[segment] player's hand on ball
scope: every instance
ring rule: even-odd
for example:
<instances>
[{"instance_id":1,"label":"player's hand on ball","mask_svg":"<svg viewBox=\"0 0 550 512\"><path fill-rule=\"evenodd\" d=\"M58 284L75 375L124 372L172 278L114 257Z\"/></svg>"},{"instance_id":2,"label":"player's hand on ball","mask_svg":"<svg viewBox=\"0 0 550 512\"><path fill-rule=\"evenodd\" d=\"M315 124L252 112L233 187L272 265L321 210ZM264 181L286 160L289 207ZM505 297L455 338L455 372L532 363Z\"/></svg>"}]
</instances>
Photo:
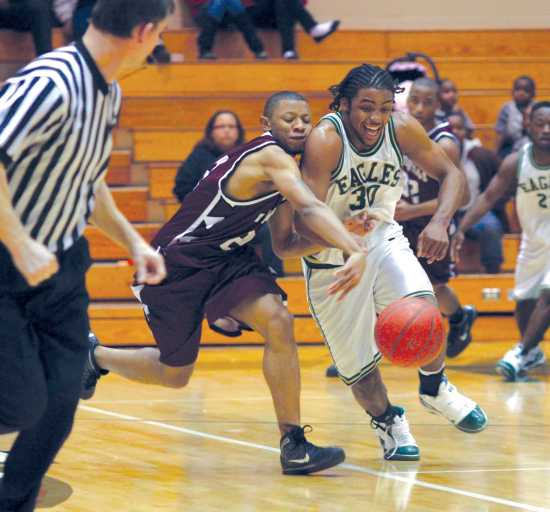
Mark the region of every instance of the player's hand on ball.
<instances>
[{"instance_id":1,"label":"player's hand on ball","mask_svg":"<svg viewBox=\"0 0 550 512\"><path fill-rule=\"evenodd\" d=\"M354 252L348 258L344 266L335 272L336 280L329 286L328 291L329 294L339 294L338 301L342 300L360 281L366 268L366 252Z\"/></svg>"},{"instance_id":2,"label":"player's hand on ball","mask_svg":"<svg viewBox=\"0 0 550 512\"><path fill-rule=\"evenodd\" d=\"M429 264L444 258L448 250L449 242L447 230L447 226L436 222L430 222L421 233L419 236L418 243L417 256L426 258Z\"/></svg>"},{"instance_id":3,"label":"player's hand on ball","mask_svg":"<svg viewBox=\"0 0 550 512\"><path fill-rule=\"evenodd\" d=\"M133 262L136 268L136 280L138 283L154 285L163 281L166 276L166 270L164 260L161 254L157 252L147 244L143 242L134 250L132 256Z\"/></svg>"},{"instance_id":4,"label":"player's hand on ball","mask_svg":"<svg viewBox=\"0 0 550 512\"><path fill-rule=\"evenodd\" d=\"M360 236L364 235L370 231L375 228L375 217L369 216L367 212L362 212L358 214L344 220L344 225L349 232Z\"/></svg>"},{"instance_id":5,"label":"player's hand on ball","mask_svg":"<svg viewBox=\"0 0 550 512\"><path fill-rule=\"evenodd\" d=\"M451 240L451 257L452 261L458 263L460 259L460 251L464 241L465 236L463 230L462 232L459 228L453 236Z\"/></svg>"},{"instance_id":6,"label":"player's hand on ball","mask_svg":"<svg viewBox=\"0 0 550 512\"><path fill-rule=\"evenodd\" d=\"M30 286L36 286L49 278L57 272L59 268L57 257L42 244L29 237L25 237L25 239L18 242L16 246L9 247L14 264Z\"/></svg>"}]
</instances>

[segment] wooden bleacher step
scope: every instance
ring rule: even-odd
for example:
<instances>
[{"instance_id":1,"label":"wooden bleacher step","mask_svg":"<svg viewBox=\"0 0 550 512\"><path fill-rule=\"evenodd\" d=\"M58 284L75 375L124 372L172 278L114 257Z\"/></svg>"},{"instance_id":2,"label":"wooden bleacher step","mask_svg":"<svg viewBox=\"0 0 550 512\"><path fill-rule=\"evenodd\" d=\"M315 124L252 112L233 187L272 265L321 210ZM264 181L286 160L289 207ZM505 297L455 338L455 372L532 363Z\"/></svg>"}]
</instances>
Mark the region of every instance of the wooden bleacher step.
<instances>
[{"instance_id":1,"label":"wooden bleacher step","mask_svg":"<svg viewBox=\"0 0 550 512\"><path fill-rule=\"evenodd\" d=\"M211 94L230 93L268 93L282 88L301 91L306 94L326 90L334 82L344 77L352 66L361 63L364 59L357 61L331 63L303 62L234 62L192 63L174 64L166 67L150 66L129 76L121 82L125 97L154 97L165 96L180 97L198 92ZM438 68L441 76L453 77L459 82L462 91L477 90L499 90L504 94L509 91L512 78L524 74L531 75L540 86L547 89L550 82L550 59L538 58L518 58L490 57L492 58L448 59L438 61ZM384 65L386 61L377 61L373 62Z\"/></svg>"},{"instance_id":2,"label":"wooden bleacher step","mask_svg":"<svg viewBox=\"0 0 550 512\"><path fill-rule=\"evenodd\" d=\"M245 95L237 93L231 94L210 94L174 97L128 97L123 100L120 122L120 127L127 130L183 130L196 131L198 137L195 142L202 137L206 120L217 110L232 110L238 113L245 130L259 130L259 118L269 93L252 93ZM494 126L500 109L504 103L510 100L509 92L483 90L460 92L460 104L472 118L476 124ZM315 121L328 112L328 108L331 100L327 91L321 90L309 93L307 97L312 111L312 116ZM545 95L550 96L550 89ZM544 96L544 90L539 95Z\"/></svg>"},{"instance_id":3,"label":"wooden bleacher step","mask_svg":"<svg viewBox=\"0 0 550 512\"><path fill-rule=\"evenodd\" d=\"M125 249L111 240L97 228L94 226L88 226L84 233L89 243L91 257L96 261L107 260L124 260L130 257ZM159 223L145 223L141 224L134 224L134 228L143 236L146 241L150 242L161 226Z\"/></svg>"},{"instance_id":4,"label":"wooden bleacher step","mask_svg":"<svg viewBox=\"0 0 550 512\"><path fill-rule=\"evenodd\" d=\"M463 304L473 304L481 312L491 313L498 312L513 312L515 304L509 297L509 293L513 289L514 283L512 274L480 275L466 275L460 276L453 280L452 287ZM92 300L126 300L134 298L130 288L133 278L134 269L125 262L117 262L115 263L94 263L87 275L87 286ZM302 277L297 276L279 279L279 283L288 295L289 310L294 314L305 315L309 314L304 285Z\"/></svg>"},{"instance_id":5,"label":"wooden bleacher step","mask_svg":"<svg viewBox=\"0 0 550 512\"><path fill-rule=\"evenodd\" d=\"M298 30L296 34L296 44L301 60L322 60L329 61L383 59L395 58L412 51L425 53L434 58L465 57L510 56L522 57L527 56L547 57L550 44L550 34L543 30L510 30L408 31L339 30L321 44L316 44L304 31ZM183 29L164 33L163 37L167 46L170 50L184 55L185 61L193 61L197 59L197 29ZM239 32L221 31L217 35L216 44L214 50L220 58L251 59L252 55L246 46ZM259 36L263 40L270 57L280 58L280 37L275 31L259 30Z\"/></svg>"},{"instance_id":6,"label":"wooden bleacher step","mask_svg":"<svg viewBox=\"0 0 550 512\"><path fill-rule=\"evenodd\" d=\"M148 207L147 203L148 199L148 188L140 186L126 186L124 187L111 187L111 192L117 205L126 218L132 222L146 222L148 219Z\"/></svg>"},{"instance_id":7,"label":"wooden bleacher step","mask_svg":"<svg viewBox=\"0 0 550 512\"><path fill-rule=\"evenodd\" d=\"M197 142L202 138L203 134L201 131L189 130L137 130L133 133L134 147L134 161L139 162L151 163L160 162L181 162L188 156ZM494 125L482 125L478 124L476 127L476 135L486 147L493 147L495 138L494 129ZM246 135L249 140L261 134L261 130L258 128L247 130Z\"/></svg>"},{"instance_id":8,"label":"wooden bleacher step","mask_svg":"<svg viewBox=\"0 0 550 512\"><path fill-rule=\"evenodd\" d=\"M89 311L92 329L105 344L112 345L150 345L155 343L144 319L142 307L137 302L117 304L96 302L90 305ZM518 339L519 333L514 318L510 316L480 316L474 325L473 332L473 339L477 342L487 342ZM232 344L263 343L261 338L256 332L245 332L240 338L228 338L212 331L208 327L204 321L203 328L202 344ZM303 343L322 342L322 336L314 320L309 316L295 318L295 337L298 342ZM550 331L548 331L544 340L550 340Z\"/></svg>"},{"instance_id":9,"label":"wooden bleacher step","mask_svg":"<svg viewBox=\"0 0 550 512\"><path fill-rule=\"evenodd\" d=\"M296 32L297 49L302 60L351 60L388 59L403 55L409 51L423 52L435 58L505 56L531 56L547 57L550 44L550 35L547 30L511 30L399 31L349 30L342 29L320 44L316 44L307 34L300 30ZM0 35L0 49L1 61L26 62L34 58L34 49L30 33L1 30ZM168 30L163 36L165 43L172 52L183 53L185 61L195 61L197 57L196 43L197 29ZM231 31L220 31L217 36L215 50L221 58L242 58L251 59L252 55L245 44L240 33ZM273 57L280 57L280 38L277 32L270 30L259 30L259 36L265 43L268 53ZM53 47L61 46L65 43L61 29L53 29Z\"/></svg>"},{"instance_id":10,"label":"wooden bleacher step","mask_svg":"<svg viewBox=\"0 0 550 512\"><path fill-rule=\"evenodd\" d=\"M143 317L143 310L138 303L125 304L94 303L90 305L89 311L92 329L103 342L110 345L150 345L154 343L152 335ZM205 321L203 325L202 344L210 344L261 343L262 341L259 335L253 332L245 332L238 339L225 337L211 330ZM317 342L321 341L319 330L311 317L295 318L295 331L297 341L305 343Z\"/></svg>"}]
</instances>

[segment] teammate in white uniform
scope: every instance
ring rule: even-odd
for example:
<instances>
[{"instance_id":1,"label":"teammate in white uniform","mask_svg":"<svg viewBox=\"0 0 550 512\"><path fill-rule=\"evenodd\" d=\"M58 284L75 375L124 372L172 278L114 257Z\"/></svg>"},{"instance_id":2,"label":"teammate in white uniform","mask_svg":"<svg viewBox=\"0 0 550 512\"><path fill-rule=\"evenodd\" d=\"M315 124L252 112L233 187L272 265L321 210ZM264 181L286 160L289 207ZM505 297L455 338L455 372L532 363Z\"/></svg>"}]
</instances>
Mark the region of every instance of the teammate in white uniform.
<instances>
[{"instance_id":1,"label":"teammate in white uniform","mask_svg":"<svg viewBox=\"0 0 550 512\"><path fill-rule=\"evenodd\" d=\"M324 117L308 138L302 164L302 176L318 197L326 202L342 221L362 213L375 220L375 228L361 237L368 251L367 269L359 284L343 301L333 300L328 291L335 278L335 270L343 266L344 258L340 250L324 249L303 259L310 308L324 336L342 380L350 386L357 401L371 415L387 459L398 460L415 460L419 458L419 450L408 428L403 409L391 405L377 366L380 356L374 338L376 315L392 302L405 296L419 296L435 303L432 286L402 233L402 227L394 221L394 211L402 193L402 152L441 183L438 208L430 222L419 236L418 255L432 262L444 257L448 248L447 228L456 209L460 205L465 184L464 176L446 156L439 146L429 139L421 125L409 115L392 112L396 85L388 72L375 66L364 64L351 70L341 83L331 88L334 98L331 108L334 112ZM465 432L478 432L486 426L487 417L477 404L460 394L444 377L444 353L421 370L420 401L432 412L437 412ZM297 229L307 236L298 223Z\"/></svg>"},{"instance_id":2,"label":"teammate in white uniform","mask_svg":"<svg viewBox=\"0 0 550 512\"><path fill-rule=\"evenodd\" d=\"M513 188L516 189L516 206L522 230L521 244L516 267L514 297L516 301L516 317L522 338L497 364L497 371L509 380L515 380L519 375L544 363L545 355L538 346L550 324L550 102L544 101L535 104L531 109L529 130L532 142L525 145L519 152L511 154L504 160L498 173L492 179L484 193L480 195L462 220L456 233L453 238L453 252L457 255L464 238L464 233L492 208L496 201Z\"/></svg>"}]
</instances>

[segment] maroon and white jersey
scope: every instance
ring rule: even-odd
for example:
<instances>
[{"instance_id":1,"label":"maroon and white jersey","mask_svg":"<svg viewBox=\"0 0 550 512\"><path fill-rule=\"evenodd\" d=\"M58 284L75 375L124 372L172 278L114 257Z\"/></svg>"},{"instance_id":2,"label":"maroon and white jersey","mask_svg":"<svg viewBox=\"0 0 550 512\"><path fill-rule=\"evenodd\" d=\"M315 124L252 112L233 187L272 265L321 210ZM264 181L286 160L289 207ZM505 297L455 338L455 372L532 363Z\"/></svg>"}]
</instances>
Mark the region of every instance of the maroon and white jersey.
<instances>
[{"instance_id":1,"label":"maroon and white jersey","mask_svg":"<svg viewBox=\"0 0 550 512\"><path fill-rule=\"evenodd\" d=\"M230 253L239 250L251 242L262 225L273 215L277 208L284 200L283 196L277 191L246 201L237 200L228 196L224 190L227 182L245 157L268 146L277 144L272 135L267 132L221 156L205 173L195 188L185 198L184 204L176 213L160 230L151 244L165 254L170 253L170 260L195 267L204 268Z\"/></svg>"},{"instance_id":2,"label":"maroon and white jersey","mask_svg":"<svg viewBox=\"0 0 550 512\"><path fill-rule=\"evenodd\" d=\"M404 171L405 181L403 190L402 199L412 204L419 204L437 198L439 193L439 181L431 177L420 168L415 165L405 154L402 169ZM428 136L436 143L442 139L449 138L458 145L458 140L452 132L449 122L444 122L439 124L428 132ZM431 218L430 215L409 220L402 224L413 224L419 226L424 226L428 224Z\"/></svg>"}]
</instances>

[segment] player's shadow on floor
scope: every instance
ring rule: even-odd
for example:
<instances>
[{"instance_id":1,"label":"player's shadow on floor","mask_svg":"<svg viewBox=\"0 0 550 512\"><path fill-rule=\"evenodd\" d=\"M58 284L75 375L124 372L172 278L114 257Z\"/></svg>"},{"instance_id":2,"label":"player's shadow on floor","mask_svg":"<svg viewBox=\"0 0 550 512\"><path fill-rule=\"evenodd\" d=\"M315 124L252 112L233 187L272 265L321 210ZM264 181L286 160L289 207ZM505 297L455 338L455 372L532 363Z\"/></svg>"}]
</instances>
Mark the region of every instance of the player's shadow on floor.
<instances>
[{"instance_id":1,"label":"player's shadow on floor","mask_svg":"<svg viewBox=\"0 0 550 512\"><path fill-rule=\"evenodd\" d=\"M446 364L447 369L459 372L465 373L486 375L499 377L495 370L495 365L479 364L472 363L468 365L454 365ZM527 376L523 376L517 380L519 381L524 382L538 382L541 380L547 380L550 376L550 367L546 365L540 368L537 368L531 372Z\"/></svg>"},{"instance_id":2,"label":"player's shadow on floor","mask_svg":"<svg viewBox=\"0 0 550 512\"><path fill-rule=\"evenodd\" d=\"M37 508L42 509L54 507L64 502L72 495L73 491L70 485L58 479L46 476L43 480L37 504Z\"/></svg>"}]
</instances>

